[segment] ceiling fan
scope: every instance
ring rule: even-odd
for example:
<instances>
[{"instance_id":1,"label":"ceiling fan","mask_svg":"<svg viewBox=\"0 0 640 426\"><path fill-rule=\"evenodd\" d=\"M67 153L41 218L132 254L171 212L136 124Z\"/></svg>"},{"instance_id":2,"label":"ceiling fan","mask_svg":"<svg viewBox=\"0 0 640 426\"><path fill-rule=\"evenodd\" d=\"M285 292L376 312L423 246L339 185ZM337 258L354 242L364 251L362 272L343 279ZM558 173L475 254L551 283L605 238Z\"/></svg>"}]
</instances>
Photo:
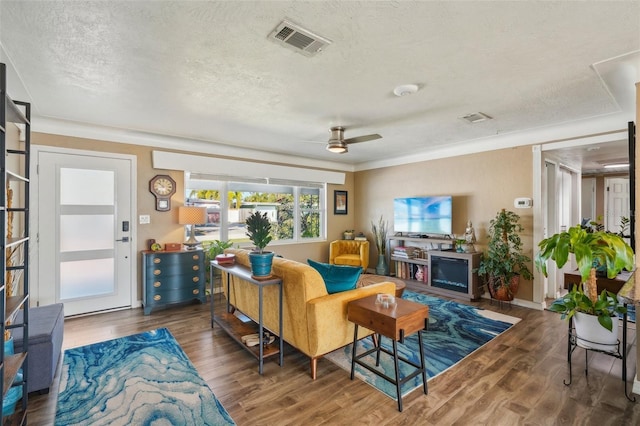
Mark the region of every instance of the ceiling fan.
<instances>
[{"instance_id":1,"label":"ceiling fan","mask_svg":"<svg viewBox=\"0 0 640 426\"><path fill-rule=\"evenodd\" d=\"M345 128L341 126L336 126L331 128L331 136L327 144L326 149L331 152L342 154L348 152L348 144L358 143L363 142L374 140L382 138L382 136L378 134L365 135L347 139L344 139L344 134Z\"/></svg>"}]
</instances>

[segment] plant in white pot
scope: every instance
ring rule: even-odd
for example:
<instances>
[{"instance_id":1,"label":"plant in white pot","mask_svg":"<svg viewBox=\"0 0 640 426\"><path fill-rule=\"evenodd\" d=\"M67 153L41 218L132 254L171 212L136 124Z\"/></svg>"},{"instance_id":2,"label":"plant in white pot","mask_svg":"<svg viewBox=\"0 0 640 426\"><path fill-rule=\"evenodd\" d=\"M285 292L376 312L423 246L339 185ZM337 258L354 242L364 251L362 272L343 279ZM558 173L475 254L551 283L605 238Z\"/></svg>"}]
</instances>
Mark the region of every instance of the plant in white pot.
<instances>
[{"instance_id":1,"label":"plant in white pot","mask_svg":"<svg viewBox=\"0 0 640 426\"><path fill-rule=\"evenodd\" d=\"M538 245L539 251L535 259L536 267L547 277L547 260L553 260L560 269L566 264L571 254L575 257L581 277L582 288L576 286L566 295L552 304L549 309L562 314L562 318L574 319L578 341L581 346L604 350L612 350L618 335L618 313L625 313L625 307L617 301L616 295L605 290L598 296L597 290L596 269L598 265L606 265L607 277L614 278L624 269L631 270L634 265L634 254L630 246L618 235L602 231L590 231L577 225L541 241ZM591 336L592 331L602 332L602 336Z\"/></svg>"},{"instance_id":2,"label":"plant in white pot","mask_svg":"<svg viewBox=\"0 0 640 426\"><path fill-rule=\"evenodd\" d=\"M274 253L263 251L272 239L271 230L272 226L266 212L262 214L256 210L246 220L246 234L255 245L255 249L249 255L252 271L252 275L256 278L262 278L269 277L271 273L272 264Z\"/></svg>"}]
</instances>

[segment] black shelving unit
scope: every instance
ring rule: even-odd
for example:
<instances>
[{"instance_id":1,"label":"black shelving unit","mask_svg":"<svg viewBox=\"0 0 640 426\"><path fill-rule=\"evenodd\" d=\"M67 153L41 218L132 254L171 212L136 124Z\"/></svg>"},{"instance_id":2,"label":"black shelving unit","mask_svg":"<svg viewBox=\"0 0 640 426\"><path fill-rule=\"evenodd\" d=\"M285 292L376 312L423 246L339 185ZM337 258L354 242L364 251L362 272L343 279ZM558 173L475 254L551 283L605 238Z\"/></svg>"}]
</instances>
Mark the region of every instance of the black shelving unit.
<instances>
[{"instance_id":1,"label":"black shelving unit","mask_svg":"<svg viewBox=\"0 0 640 426\"><path fill-rule=\"evenodd\" d=\"M20 327L23 335L22 347L16 347L13 355L5 354L4 345L0 345L0 371L2 378L0 382L0 394L4 399L12 387L22 386L22 396L13 414L0 418L0 425L11 424L23 425L27 423L26 414L28 401L27 388L28 370L27 366L29 327L29 278L28 274L29 232L29 205L30 119L31 111L29 103L11 100L7 92L7 80L6 65L0 63L0 142L3 155L0 155L0 187L2 191L0 207L0 219L3 224L2 252L4 258L0 282L0 313L1 319L0 332L2 336ZM23 310L22 320L14 322L18 310Z\"/></svg>"}]
</instances>

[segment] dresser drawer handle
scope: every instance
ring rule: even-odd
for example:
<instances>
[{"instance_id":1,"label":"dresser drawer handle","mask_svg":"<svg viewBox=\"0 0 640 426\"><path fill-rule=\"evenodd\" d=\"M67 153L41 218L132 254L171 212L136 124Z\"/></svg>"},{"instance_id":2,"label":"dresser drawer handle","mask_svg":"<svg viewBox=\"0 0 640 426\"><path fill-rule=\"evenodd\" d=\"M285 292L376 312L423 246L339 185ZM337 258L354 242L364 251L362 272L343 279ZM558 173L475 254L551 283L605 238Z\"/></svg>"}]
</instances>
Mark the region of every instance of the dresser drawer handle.
<instances>
[{"instance_id":1,"label":"dresser drawer handle","mask_svg":"<svg viewBox=\"0 0 640 426\"><path fill-rule=\"evenodd\" d=\"M199 269L199 265L195 265L192 267L194 271L198 271Z\"/></svg>"},{"instance_id":2,"label":"dresser drawer handle","mask_svg":"<svg viewBox=\"0 0 640 426\"><path fill-rule=\"evenodd\" d=\"M199 289L194 289L193 292L194 296L195 295L199 294Z\"/></svg>"},{"instance_id":3,"label":"dresser drawer handle","mask_svg":"<svg viewBox=\"0 0 640 426\"><path fill-rule=\"evenodd\" d=\"M161 270L157 269L155 270L154 271L154 275L156 276L161 274Z\"/></svg>"},{"instance_id":4,"label":"dresser drawer handle","mask_svg":"<svg viewBox=\"0 0 640 426\"><path fill-rule=\"evenodd\" d=\"M160 281L157 281L153 283L153 286L156 288L160 287L162 285Z\"/></svg>"},{"instance_id":5,"label":"dresser drawer handle","mask_svg":"<svg viewBox=\"0 0 640 426\"><path fill-rule=\"evenodd\" d=\"M161 295L154 295L153 299L155 300L153 301L157 301L161 300Z\"/></svg>"},{"instance_id":6,"label":"dresser drawer handle","mask_svg":"<svg viewBox=\"0 0 640 426\"><path fill-rule=\"evenodd\" d=\"M200 258L201 257L197 254L196 254L192 256L192 259L195 260L199 260Z\"/></svg>"},{"instance_id":7,"label":"dresser drawer handle","mask_svg":"<svg viewBox=\"0 0 640 426\"><path fill-rule=\"evenodd\" d=\"M161 263L161 258L154 258L153 261L154 264L158 264Z\"/></svg>"},{"instance_id":8,"label":"dresser drawer handle","mask_svg":"<svg viewBox=\"0 0 640 426\"><path fill-rule=\"evenodd\" d=\"M193 277L193 282L197 283L198 281L199 283L199 277Z\"/></svg>"}]
</instances>

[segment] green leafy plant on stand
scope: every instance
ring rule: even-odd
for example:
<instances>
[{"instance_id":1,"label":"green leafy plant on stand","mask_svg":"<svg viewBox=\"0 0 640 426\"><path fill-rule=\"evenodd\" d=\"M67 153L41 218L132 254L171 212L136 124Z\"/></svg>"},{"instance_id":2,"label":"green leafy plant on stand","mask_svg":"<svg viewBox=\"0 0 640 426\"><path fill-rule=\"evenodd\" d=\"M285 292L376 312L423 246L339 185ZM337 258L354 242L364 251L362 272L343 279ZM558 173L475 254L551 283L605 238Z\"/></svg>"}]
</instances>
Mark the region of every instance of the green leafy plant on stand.
<instances>
[{"instance_id":1,"label":"green leafy plant on stand","mask_svg":"<svg viewBox=\"0 0 640 426\"><path fill-rule=\"evenodd\" d=\"M574 316L576 312L580 312L597 316L599 324L607 330L612 331L613 325L612 317L618 314L624 314L628 311L624 306L619 304L614 294L604 289L595 302L586 295L582 289L575 285L573 289L566 295L560 299L555 301L549 308L550 311L560 313L562 319L569 319Z\"/></svg>"},{"instance_id":2,"label":"green leafy plant on stand","mask_svg":"<svg viewBox=\"0 0 640 426\"><path fill-rule=\"evenodd\" d=\"M576 286L565 296L550 307L552 311L562 313L564 318L569 319L579 312L598 316L598 322L605 328L611 331L611 317L617 313L625 313L625 308L617 300L615 295L605 290L598 297L597 286L596 269L598 265L606 265L606 272L608 277L613 279L623 270L632 270L634 265L634 255L632 249L619 235L602 231L591 231L577 225L554 235L538 243L539 251L535 259L536 268L547 277L547 260L553 260L558 268L562 268L570 258L570 254L574 255L581 278L582 286Z\"/></svg>"}]
</instances>

